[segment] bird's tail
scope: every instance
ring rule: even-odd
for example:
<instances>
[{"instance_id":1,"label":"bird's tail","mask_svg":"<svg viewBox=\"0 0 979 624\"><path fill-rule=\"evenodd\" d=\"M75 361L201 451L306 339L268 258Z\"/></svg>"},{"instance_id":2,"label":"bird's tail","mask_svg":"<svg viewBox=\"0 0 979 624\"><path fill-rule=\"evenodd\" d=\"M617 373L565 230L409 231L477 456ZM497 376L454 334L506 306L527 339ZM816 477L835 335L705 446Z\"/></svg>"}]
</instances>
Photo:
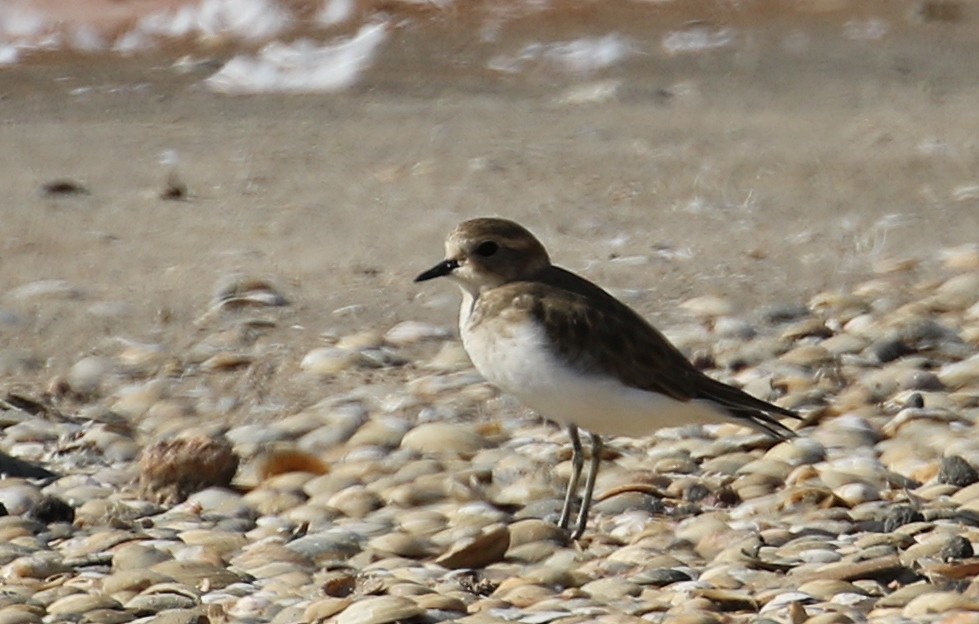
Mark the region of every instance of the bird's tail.
<instances>
[{"instance_id":1,"label":"bird's tail","mask_svg":"<svg viewBox=\"0 0 979 624\"><path fill-rule=\"evenodd\" d=\"M794 431L779 421L775 416L781 416L801 420L801 416L792 410L763 401L739 389L708 377L704 376L703 386L698 398L713 402L727 411L737 419L779 440L784 440L797 436Z\"/></svg>"}]
</instances>

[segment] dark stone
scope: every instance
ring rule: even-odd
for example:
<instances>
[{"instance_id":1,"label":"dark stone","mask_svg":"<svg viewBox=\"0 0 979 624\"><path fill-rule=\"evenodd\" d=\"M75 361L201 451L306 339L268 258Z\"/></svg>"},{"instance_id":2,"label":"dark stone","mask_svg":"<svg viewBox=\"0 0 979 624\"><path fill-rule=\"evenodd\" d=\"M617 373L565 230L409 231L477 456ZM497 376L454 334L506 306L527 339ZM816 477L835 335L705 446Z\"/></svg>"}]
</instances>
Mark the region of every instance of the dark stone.
<instances>
[{"instance_id":1,"label":"dark stone","mask_svg":"<svg viewBox=\"0 0 979 624\"><path fill-rule=\"evenodd\" d=\"M663 587L678 582L691 581L692 577L683 571L670 568L654 568L656 569L645 570L631 577L630 580L640 585L644 585L658 587Z\"/></svg>"},{"instance_id":2,"label":"dark stone","mask_svg":"<svg viewBox=\"0 0 979 624\"><path fill-rule=\"evenodd\" d=\"M39 479L46 479L58 476L42 466L19 459L0 452L0 474L9 477Z\"/></svg>"},{"instance_id":3,"label":"dark stone","mask_svg":"<svg viewBox=\"0 0 979 624\"><path fill-rule=\"evenodd\" d=\"M717 491L716 496L719 504L726 507L734 507L742 502L740 497L735 490L728 486L724 486Z\"/></svg>"},{"instance_id":4,"label":"dark stone","mask_svg":"<svg viewBox=\"0 0 979 624\"><path fill-rule=\"evenodd\" d=\"M910 395L907 400L905 404L905 408L923 408L925 404L923 396L920 393L916 392Z\"/></svg>"},{"instance_id":5,"label":"dark stone","mask_svg":"<svg viewBox=\"0 0 979 624\"><path fill-rule=\"evenodd\" d=\"M944 385L935 373L925 370L915 370L904 375L901 381L902 389L925 391L938 391L944 389Z\"/></svg>"},{"instance_id":6,"label":"dark stone","mask_svg":"<svg viewBox=\"0 0 979 624\"><path fill-rule=\"evenodd\" d=\"M942 561L949 561L974 557L974 551L971 542L966 538L960 535L952 535L940 551L940 557Z\"/></svg>"},{"instance_id":7,"label":"dark stone","mask_svg":"<svg viewBox=\"0 0 979 624\"><path fill-rule=\"evenodd\" d=\"M931 319L922 319L912 322L901 330L896 338L902 340L918 349L929 347L948 341L961 342L955 331Z\"/></svg>"},{"instance_id":8,"label":"dark stone","mask_svg":"<svg viewBox=\"0 0 979 624\"><path fill-rule=\"evenodd\" d=\"M884 532L890 533L900 527L910 523L923 521L924 517L921 512L914 508L906 505L900 505L889 509L884 520Z\"/></svg>"},{"instance_id":9,"label":"dark stone","mask_svg":"<svg viewBox=\"0 0 979 624\"><path fill-rule=\"evenodd\" d=\"M777 304L763 309L761 313L762 320L770 324L777 324L795 320L809 316L810 311L807 306L800 304Z\"/></svg>"},{"instance_id":10,"label":"dark stone","mask_svg":"<svg viewBox=\"0 0 979 624\"><path fill-rule=\"evenodd\" d=\"M710 495L710 490L704 485L700 483L695 483L687 487L683 492L683 499L690 502L700 502Z\"/></svg>"},{"instance_id":11,"label":"dark stone","mask_svg":"<svg viewBox=\"0 0 979 624\"><path fill-rule=\"evenodd\" d=\"M64 178L60 179L53 179L42 184L40 190L40 194L44 196L75 195L85 195L89 194L88 189L82 184L74 180Z\"/></svg>"},{"instance_id":12,"label":"dark stone","mask_svg":"<svg viewBox=\"0 0 979 624\"><path fill-rule=\"evenodd\" d=\"M609 515L616 515L635 510L645 511L654 514L662 514L665 510L664 503L658 497L642 492L624 492L594 504L593 509L597 512Z\"/></svg>"},{"instance_id":13,"label":"dark stone","mask_svg":"<svg viewBox=\"0 0 979 624\"><path fill-rule=\"evenodd\" d=\"M938 476L938 482L953 485L960 487L965 487L979 481L979 472L960 456L953 455L942 459Z\"/></svg>"},{"instance_id":14,"label":"dark stone","mask_svg":"<svg viewBox=\"0 0 979 624\"><path fill-rule=\"evenodd\" d=\"M69 504L53 496L46 496L37 503L26 515L31 519L47 524L59 522L73 523L76 511Z\"/></svg>"},{"instance_id":15,"label":"dark stone","mask_svg":"<svg viewBox=\"0 0 979 624\"><path fill-rule=\"evenodd\" d=\"M903 338L899 337L888 337L880 340L874 343L867 348L867 355L872 358L881 363L890 362L915 352L911 346L907 344Z\"/></svg>"}]
</instances>

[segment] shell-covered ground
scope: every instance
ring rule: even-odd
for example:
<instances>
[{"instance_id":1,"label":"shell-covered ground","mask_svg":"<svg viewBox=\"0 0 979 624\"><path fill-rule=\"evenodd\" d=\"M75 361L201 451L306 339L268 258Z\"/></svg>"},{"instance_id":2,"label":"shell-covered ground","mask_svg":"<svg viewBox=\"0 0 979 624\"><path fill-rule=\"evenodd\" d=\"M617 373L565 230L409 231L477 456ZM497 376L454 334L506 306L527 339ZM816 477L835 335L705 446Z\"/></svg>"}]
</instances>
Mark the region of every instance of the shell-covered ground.
<instances>
[{"instance_id":1,"label":"shell-covered ground","mask_svg":"<svg viewBox=\"0 0 979 624\"><path fill-rule=\"evenodd\" d=\"M9 515L0 518L1 622L260 621L413 622L758 621L970 621L979 601L972 579L979 565L971 544L979 538L979 348L979 247L959 246L918 262L895 262L849 291L824 292L796 305L772 306L738 317L725 299L701 295L680 305L689 321L667 328L667 334L711 373L805 414L797 439L779 444L734 425L669 429L645 439L612 439L605 455L590 529L574 544L553 525L570 468L569 445L561 430L527 413L475 375L452 329L421 320L322 338L325 344L299 354L286 346L292 305L270 280L229 275L200 314L195 339L178 351L163 344L111 339L38 389L10 389L1 404L2 440L7 453L57 473L0 480L0 499ZM270 369L291 368L325 386L344 378L348 385L297 411L235 419L239 403L262 405ZM83 304L69 284L43 281L8 292L11 301L49 307ZM233 487L204 487L234 475Z\"/></svg>"}]
</instances>

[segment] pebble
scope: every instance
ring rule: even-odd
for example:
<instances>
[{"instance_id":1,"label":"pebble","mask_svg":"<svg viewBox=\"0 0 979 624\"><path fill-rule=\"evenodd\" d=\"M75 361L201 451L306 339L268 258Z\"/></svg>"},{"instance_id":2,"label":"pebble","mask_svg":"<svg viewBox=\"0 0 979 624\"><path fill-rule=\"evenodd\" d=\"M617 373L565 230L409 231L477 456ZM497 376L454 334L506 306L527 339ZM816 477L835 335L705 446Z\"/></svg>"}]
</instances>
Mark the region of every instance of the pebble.
<instances>
[{"instance_id":1,"label":"pebble","mask_svg":"<svg viewBox=\"0 0 979 624\"><path fill-rule=\"evenodd\" d=\"M493 526L485 529L478 535L473 538L461 541L436 559L436 563L448 569L475 568L482 568L503 559L510 545L510 534L507 526Z\"/></svg>"},{"instance_id":2,"label":"pebble","mask_svg":"<svg viewBox=\"0 0 979 624\"><path fill-rule=\"evenodd\" d=\"M979 270L979 245L974 243L940 250L938 255L946 268L955 271L974 271Z\"/></svg>"},{"instance_id":3,"label":"pebble","mask_svg":"<svg viewBox=\"0 0 979 624\"><path fill-rule=\"evenodd\" d=\"M368 362L360 352L334 347L320 347L310 351L305 355L300 363L300 369L312 374L323 377L330 377L360 365L364 365Z\"/></svg>"},{"instance_id":4,"label":"pebble","mask_svg":"<svg viewBox=\"0 0 979 624\"><path fill-rule=\"evenodd\" d=\"M713 318L731 315L734 310L733 305L728 301L720 297L712 295L703 295L686 300L681 303L680 307L689 313L695 316L705 318Z\"/></svg>"},{"instance_id":5,"label":"pebble","mask_svg":"<svg viewBox=\"0 0 979 624\"><path fill-rule=\"evenodd\" d=\"M979 352L967 359L957 362L950 363L945 365L938 371L937 375L942 384L953 389L969 386L979 386Z\"/></svg>"},{"instance_id":6,"label":"pebble","mask_svg":"<svg viewBox=\"0 0 979 624\"><path fill-rule=\"evenodd\" d=\"M82 298L84 293L81 289L65 280L53 279L49 280L41 280L25 284L8 291L7 296L14 300L61 299L69 300Z\"/></svg>"},{"instance_id":7,"label":"pebble","mask_svg":"<svg viewBox=\"0 0 979 624\"><path fill-rule=\"evenodd\" d=\"M336 617L336 624L382 624L407 621L422 615L424 611L415 602L407 598L395 596L374 596L362 599L350 605Z\"/></svg>"},{"instance_id":8,"label":"pebble","mask_svg":"<svg viewBox=\"0 0 979 624\"><path fill-rule=\"evenodd\" d=\"M403 321L393 327L385 333L383 338L386 343L398 347L403 347L415 344L423 341L442 340L449 338L452 334L448 329L428 323L416 321Z\"/></svg>"},{"instance_id":9,"label":"pebble","mask_svg":"<svg viewBox=\"0 0 979 624\"><path fill-rule=\"evenodd\" d=\"M401 441L401 447L423 454L430 454L434 455L446 453L469 456L486 447L486 441L476 432L472 428L452 423L434 422L419 425L404 435Z\"/></svg>"},{"instance_id":10,"label":"pebble","mask_svg":"<svg viewBox=\"0 0 979 624\"><path fill-rule=\"evenodd\" d=\"M970 464L961 457L952 455L942 458L940 469L937 478L938 482L957 486L958 487L966 487L979 481L979 472Z\"/></svg>"},{"instance_id":11,"label":"pebble","mask_svg":"<svg viewBox=\"0 0 979 624\"><path fill-rule=\"evenodd\" d=\"M227 440L197 436L160 442L145 448L139 459L139 483L141 491L150 499L159 501L180 502L193 493L214 486L222 487L229 485L237 471L239 460Z\"/></svg>"},{"instance_id":12,"label":"pebble","mask_svg":"<svg viewBox=\"0 0 979 624\"><path fill-rule=\"evenodd\" d=\"M66 381L72 392L82 396L94 394L100 389L104 378L112 369L112 363L108 358L90 356L80 360L71 367L66 376Z\"/></svg>"}]
</instances>

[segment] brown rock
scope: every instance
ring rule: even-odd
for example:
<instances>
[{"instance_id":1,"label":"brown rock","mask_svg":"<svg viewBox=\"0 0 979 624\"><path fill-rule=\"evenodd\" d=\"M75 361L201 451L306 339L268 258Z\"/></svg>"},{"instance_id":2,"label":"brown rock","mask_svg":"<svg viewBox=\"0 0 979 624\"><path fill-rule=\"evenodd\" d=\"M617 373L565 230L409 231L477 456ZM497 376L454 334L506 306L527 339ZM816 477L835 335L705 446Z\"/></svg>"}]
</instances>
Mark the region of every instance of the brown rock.
<instances>
[{"instance_id":1,"label":"brown rock","mask_svg":"<svg viewBox=\"0 0 979 624\"><path fill-rule=\"evenodd\" d=\"M172 504L183 501L191 494L209 487L227 487L237 471L239 460L228 441L197 436L192 438L161 441L144 448L139 460L139 484L142 495L151 500L165 504Z\"/></svg>"}]
</instances>

